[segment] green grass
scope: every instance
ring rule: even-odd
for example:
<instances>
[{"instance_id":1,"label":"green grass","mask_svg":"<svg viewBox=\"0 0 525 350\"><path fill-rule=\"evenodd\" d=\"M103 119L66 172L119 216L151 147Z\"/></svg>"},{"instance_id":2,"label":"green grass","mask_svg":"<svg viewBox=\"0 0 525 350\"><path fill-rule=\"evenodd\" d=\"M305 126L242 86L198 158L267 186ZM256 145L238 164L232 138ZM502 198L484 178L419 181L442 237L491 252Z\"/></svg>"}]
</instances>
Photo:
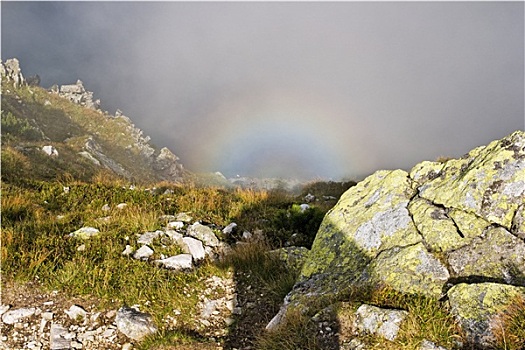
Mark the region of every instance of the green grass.
<instances>
[{"instance_id":1,"label":"green grass","mask_svg":"<svg viewBox=\"0 0 525 350\"><path fill-rule=\"evenodd\" d=\"M58 289L71 296L92 296L100 299L100 308L138 304L153 315L159 324L165 316L173 314L173 310L184 310L183 315L177 315L178 329L160 328L169 339L180 333L190 336L194 326L198 298L205 288L203 281L211 275L225 276L235 271L244 271L254 276L264 291L270 295L275 309L296 280L296 272L288 271L278 259L266 253L271 248L269 244L242 246L220 264L205 263L191 273L176 273L155 267L151 263L134 260L120 255L127 243L136 246L137 234L164 228L166 222L159 219L161 215L188 212L196 220L202 220L216 224L219 229L232 221L238 221L241 230L261 227L260 218L275 214L275 210L287 211L293 200L292 196L263 191L243 190L230 190L164 183L150 186L150 190L140 187L132 189L122 180L101 179L99 183L83 182L64 175L60 181L37 181L29 179L14 182L2 181L2 232L1 257L2 279L23 282L37 280L48 290ZM100 230L99 236L86 240L72 238L68 234L84 226L93 226ZM156 257L181 253L177 245L166 246L157 240L152 244ZM127 208L116 209L118 203L127 203ZM110 206L109 212L101 209L106 203ZM161 336L157 336L155 342L162 343ZM173 191L163 194L168 187Z\"/></svg>"}]
</instances>

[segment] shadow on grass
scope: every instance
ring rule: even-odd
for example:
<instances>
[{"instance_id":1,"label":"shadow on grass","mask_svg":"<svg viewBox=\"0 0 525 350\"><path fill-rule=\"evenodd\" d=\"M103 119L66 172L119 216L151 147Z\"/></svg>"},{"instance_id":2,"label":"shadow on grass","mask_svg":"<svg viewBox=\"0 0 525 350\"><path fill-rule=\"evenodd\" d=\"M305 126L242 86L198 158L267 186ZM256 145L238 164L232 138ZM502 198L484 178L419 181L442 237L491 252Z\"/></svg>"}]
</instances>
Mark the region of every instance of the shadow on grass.
<instances>
[{"instance_id":1,"label":"shadow on grass","mask_svg":"<svg viewBox=\"0 0 525 350\"><path fill-rule=\"evenodd\" d=\"M303 269L303 273L307 272L309 277L302 275L300 267L295 270L280 259L278 254L269 256L268 252L272 247L266 242L260 242L249 245L240 245L228 259L228 263L234 267L237 297L240 308L240 314L234 314L234 323L230 326L229 334L224 345L224 349L259 349L263 350L280 349L339 349L341 341L339 337L341 329L335 305L340 301L348 301L350 297L357 297L355 285L363 273L364 269L370 260L354 243L347 240L345 236L326 216L320 228L324 231L322 240L313 243L315 251L311 255ZM271 330L264 329L275 317L279 318L278 325ZM330 246L329 256L323 256L322 249L315 244ZM365 298L364 293L359 298ZM343 261L348 263L342 266Z\"/></svg>"}]
</instances>

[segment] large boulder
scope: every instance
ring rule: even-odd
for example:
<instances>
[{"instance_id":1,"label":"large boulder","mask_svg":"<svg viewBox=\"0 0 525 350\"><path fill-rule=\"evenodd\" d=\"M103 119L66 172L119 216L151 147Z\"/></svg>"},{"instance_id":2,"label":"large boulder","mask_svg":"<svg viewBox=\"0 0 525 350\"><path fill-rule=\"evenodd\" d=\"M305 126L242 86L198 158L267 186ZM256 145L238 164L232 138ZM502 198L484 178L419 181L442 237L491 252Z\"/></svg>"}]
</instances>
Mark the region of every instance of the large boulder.
<instances>
[{"instance_id":1,"label":"large boulder","mask_svg":"<svg viewBox=\"0 0 525 350\"><path fill-rule=\"evenodd\" d=\"M362 286L379 285L407 295L418 294L442 300L449 298L453 309L459 316L463 306L469 305L475 308L482 294L478 289L490 282L494 286L491 291L496 299L501 291L500 305L505 303L508 287L517 293L524 293L525 279L525 216L524 212L525 182L525 132L517 131L503 139L475 149L459 159L452 159L445 162L421 162L408 172L402 170L378 171L344 193L334 208L325 216L297 282L286 298L279 312L267 328L275 329L292 306L314 312L311 301L322 296L328 303L343 298L348 290ZM477 345L483 349L486 327L469 327L472 321L459 322Z\"/></svg>"}]
</instances>

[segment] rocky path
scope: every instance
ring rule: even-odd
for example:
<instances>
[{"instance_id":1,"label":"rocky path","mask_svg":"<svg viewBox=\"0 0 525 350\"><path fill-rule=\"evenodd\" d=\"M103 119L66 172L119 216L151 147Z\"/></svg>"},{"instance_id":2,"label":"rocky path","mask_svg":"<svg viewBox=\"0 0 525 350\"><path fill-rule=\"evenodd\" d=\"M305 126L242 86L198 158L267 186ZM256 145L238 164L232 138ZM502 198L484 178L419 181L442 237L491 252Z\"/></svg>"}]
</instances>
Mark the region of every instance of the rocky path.
<instances>
[{"instance_id":1,"label":"rocky path","mask_svg":"<svg viewBox=\"0 0 525 350\"><path fill-rule=\"evenodd\" d=\"M53 350L66 349L106 349L110 350L123 349L129 350L135 348L139 342L133 338L139 338L141 332L150 327L156 328L149 316L138 312L140 306L125 309L116 304L105 306L95 298L73 298L57 291L46 292L36 283L21 284L2 281L2 303L0 307L1 327L0 349L12 350L21 349L49 349ZM207 287L199 297L198 308L199 312L193 329L204 341L196 348L215 349L222 349L228 335L228 329L235 321L232 316L242 313L242 308L238 305L235 283L232 278L222 278L212 276L203 281ZM177 329L178 323L177 316L183 313L179 310L174 310L174 316L170 315L162 319L164 330ZM122 320L130 314L134 314L139 317ZM170 346L161 349L178 349ZM194 345L183 347L191 349Z\"/></svg>"}]
</instances>

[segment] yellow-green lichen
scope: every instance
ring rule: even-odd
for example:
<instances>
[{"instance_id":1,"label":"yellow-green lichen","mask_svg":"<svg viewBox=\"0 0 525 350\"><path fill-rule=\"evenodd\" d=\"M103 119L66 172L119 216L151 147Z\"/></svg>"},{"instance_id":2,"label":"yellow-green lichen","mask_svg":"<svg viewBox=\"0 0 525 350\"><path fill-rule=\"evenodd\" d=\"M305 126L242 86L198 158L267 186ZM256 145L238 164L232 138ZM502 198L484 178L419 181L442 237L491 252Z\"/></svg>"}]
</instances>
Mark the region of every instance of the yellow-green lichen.
<instances>
[{"instance_id":1,"label":"yellow-green lichen","mask_svg":"<svg viewBox=\"0 0 525 350\"><path fill-rule=\"evenodd\" d=\"M368 269L373 280L386 285L400 292L410 294L421 294L437 298L441 297L443 287L449 278L449 273L444 265L430 253L429 254L422 242L412 246L392 249L382 252L370 265Z\"/></svg>"},{"instance_id":2,"label":"yellow-green lichen","mask_svg":"<svg viewBox=\"0 0 525 350\"><path fill-rule=\"evenodd\" d=\"M487 227L490 226L490 223L484 219L475 215L475 214L461 210L455 209L450 209L448 212L448 216L453 219L459 230L466 240L470 241L474 238L480 236Z\"/></svg>"},{"instance_id":3,"label":"yellow-green lichen","mask_svg":"<svg viewBox=\"0 0 525 350\"><path fill-rule=\"evenodd\" d=\"M303 268L302 275L307 276L324 272L357 274L382 250L391 248L395 246L404 246L414 244L422 240L411 219L406 207L410 199L415 193L407 173L401 170L394 171L378 171L344 193L337 204L325 217L314 242L308 259ZM349 263L340 264L344 261Z\"/></svg>"},{"instance_id":4,"label":"yellow-green lichen","mask_svg":"<svg viewBox=\"0 0 525 350\"><path fill-rule=\"evenodd\" d=\"M408 208L419 231L427 245L433 251L440 251L445 252L459 248L469 243L471 239L462 236L455 224L448 216L445 209L436 206L426 200L419 198L412 200Z\"/></svg>"},{"instance_id":5,"label":"yellow-green lichen","mask_svg":"<svg viewBox=\"0 0 525 350\"><path fill-rule=\"evenodd\" d=\"M439 162L423 161L412 168L410 172L410 178L417 183L421 185L425 183L430 180L432 180L439 176L445 164Z\"/></svg>"},{"instance_id":6,"label":"yellow-green lichen","mask_svg":"<svg viewBox=\"0 0 525 350\"><path fill-rule=\"evenodd\" d=\"M470 245L461 248L448 254L448 263L453 273L454 277L470 277L499 279L508 283L525 283L525 243L521 240L517 238L503 228L498 227L489 229L481 236L474 239Z\"/></svg>"},{"instance_id":7,"label":"yellow-green lichen","mask_svg":"<svg viewBox=\"0 0 525 350\"><path fill-rule=\"evenodd\" d=\"M485 147L479 147L473 150L465 158L448 161L437 178L426 183L420 187L420 196L434 202L450 208L455 208L474 213L492 223L496 223L510 229L513 216L518 206L523 203L525 192L525 137L523 131L517 131L506 138L491 143Z\"/></svg>"},{"instance_id":8,"label":"yellow-green lichen","mask_svg":"<svg viewBox=\"0 0 525 350\"><path fill-rule=\"evenodd\" d=\"M451 312L457 317L464 320L481 321L485 321L503 311L511 300L519 294L525 295L525 288L501 284L493 283L465 284L463 283L453 286L448 292L449 301L451 308Z\"/></svg>"}]
</instances>

